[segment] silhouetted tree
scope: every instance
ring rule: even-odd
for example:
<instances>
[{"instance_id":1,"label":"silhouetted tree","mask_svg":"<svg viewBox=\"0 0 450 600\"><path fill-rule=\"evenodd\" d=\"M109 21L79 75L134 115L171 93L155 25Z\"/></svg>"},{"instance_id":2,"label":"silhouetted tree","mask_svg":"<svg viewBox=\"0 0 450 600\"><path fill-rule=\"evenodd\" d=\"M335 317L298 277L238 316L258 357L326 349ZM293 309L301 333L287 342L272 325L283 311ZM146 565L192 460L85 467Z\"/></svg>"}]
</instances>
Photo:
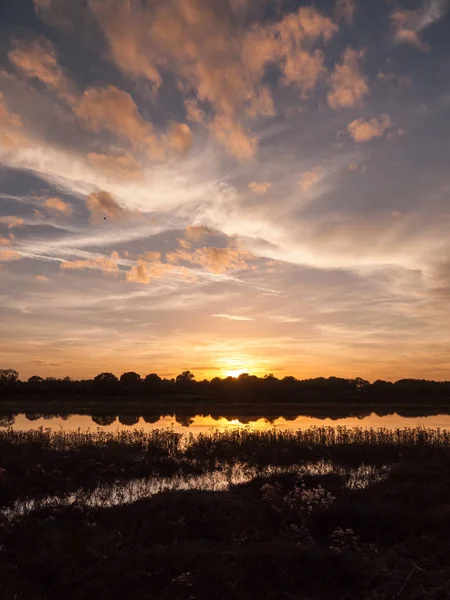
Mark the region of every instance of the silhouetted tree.
<instances>
[{"instance_id":1,"label":"silhouetted tree","mask_svg":"<svg viewBox=\"0 0 450 600\"><path fill-rule=\"evenodd\" d=\"M175 419L177 423L181 424L184 427L188 427L195 421L190 416L186 415L176 415Z\"/></svg>"},{"instance_id":2,"label":"silhouetted tree","mask_svg":"<svg viewBox=\"0 0 450 600\"><path fill-rule=\"evenodd\" d=\"M182 384L191 383L195 380L195 375L191 372L189 370L185 370L187 371L184 371L176 377L176 383L178 384Z\"/></svg>"},{"instance_id":3,"label":"silhouetted tree","mask_svg":"<svg viewBox=\"0 0 450 600\"><path fill-rule=\"evenodd\" d=\"M93 422L100 426L108 426L112 424L116 421L116 416L108 415L105 415L101 416L93 416L91 417Z\"/></svg>"},{"instance_id":4,"label":"silhouetted tree","mask_svg":"<svg viewBox=\"0 0 450 600\"><path fill-rule=\"evenodd\" d=\"M33 376L31 376L28 380L28 384L37 385L35 384L40 384L43 382L43 378L39 376L35 375Z\"/></svg>"},{"instance_id":5,"label":"silhouetted tree","mask_svg":"<svg viewBox=\"0 0 450 600\"><path fill-rule=\"evenodd\" d=\"M152 373L147 375L143 381L144 387L148 390L153 390L157 389L161 387L162 381L160 377L155 373Z\"/></svg>"},{"instance_id":6,"label":"silhouetted tree","mask_svg":"<svg viewBox=\"0 0 450 600\"><path fill-rule=\"evenodd\" d=\"M121 424L128 426L132 426L138 423L139 421L139 416L133 415L119 415L118 419Z\"/></svg>"},{"instance_id":7,"label":"silhouetted tree","mask_svg":"<svg viewBox=\"0 0 450 600\"><path fill-rule=\"evenodd\" d=\"M15 416L13 415L1 415L0 418L0 427L9 427L15 424Z\"/></svg>"},{"instance_id":8,"label":"silhouetted tree","mask_svg":"<svg viewBox=\"0 0 450 600\"><path fill-rule=\"evenodd\" d=\"M26 419L30 421L34 421L39 419L43 417L42 416L40 413L26 413L25 415Z\"/></svg>"},{"instance_id":9,"label":"silhouetted tree","mask_svg":"<svg viewBox=\"0 0 450 600\"><path fill-rule=\"evenodd\" d=\"M108 372L104 372L97 375L93 380L96 385L112 385L117 384L119 380L118 379L113 373Z\"/></svg>"},{"instance_id":10,"label":"silhouetted tree","mask_svg":"<svg viewBox=\"0 0 450 600\"><path fill-rule=\"evenodd\" d=\"M361 389L366 387L370 385L370 382L359 377L358 377L356 378L355 378L354 382L357 389Z\"/></svg>"},{"instance_id":11,"label":"silhouetted tree","mask_svg":"<svg viewBox=\"0 0 450 600\"><path fill-rule=\"evenodd\" d=\"M9 384L17 382L20 374L15 370L13 369L0 369L0 383L7 383Z\"/></svg>"},{"instance_id":12,"label":"silhouetted tree","mask_svg":"<svg viewBox=\"0 0 450 600\"><path fill-rule=\"evenodd\" d=\"M144 414L142 417L145 423L152 424L156 423L160 420L161 416L159 413L154 413L156 414Z\"/></svg>"},{"instance_id":13,"label":"silhouetted tree","mask_svg":"<svg viewBox=\"0 0 450 600\"><path fill-rule=\"evenodd\" d=\"M126 372L121 375L120 379L120 383L123 385L128 386L136 386L141 382L141 378L140 375L134 372Z\"/></svg>"}]
</instances>

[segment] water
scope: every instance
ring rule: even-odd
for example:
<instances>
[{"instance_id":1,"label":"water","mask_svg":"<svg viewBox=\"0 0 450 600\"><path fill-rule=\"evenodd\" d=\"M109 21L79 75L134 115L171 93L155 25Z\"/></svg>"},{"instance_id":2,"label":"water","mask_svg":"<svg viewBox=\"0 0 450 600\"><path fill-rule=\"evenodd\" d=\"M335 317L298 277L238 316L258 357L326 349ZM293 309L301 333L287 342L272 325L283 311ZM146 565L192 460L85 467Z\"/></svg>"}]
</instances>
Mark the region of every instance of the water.
<instances>
[{"instance_id":1,"label":"water","mask_svg":"<svg viewBox=\"0 0 450 600\"><path fill-rule=\"evenodd\" d=\"M48 507L68 506L73 505L85 508L105 508L117 505L129 504L164 492L185 490L226 491L232 486L248 483L257 477L265 477L287 473L292 473L298 476L335 474L342 476L348 489L361 489L385 479L391 470L390 464L380 467L363 464L357 467L349 468L336 465L329 461L317 461L283 467L272 466L260 467L252 467L240 462L228 465L224 468L199 475L178 474L170 477L149 477L101 484L92 490L85 490L81 487L77 492L62 496L54 495L38 499L18 500L13 505L0 510L0 514L8 518L13 518L23 516L32 511Z\"/></svg>"},{"instance_id":2,"label":"water","mask_svg":"<svg viewBox=\"0 0 450 600\"><path fill-rule=\"evenodd\" d=\"M30 430L42 427L56 431L94 430L99 427L105 431L115 431L139 429L150 431L154 429L169 428L181 433L206 433L215 430L221 431L238 428L245 428L251 430L261 430L275 428L282 430L292 430L303 429L313 426L339 426L371 428L385 427L390 428L417 427L450 429L450 414L441 413L437 414L427 414L427 409L407 409L397 412L374 412L356 409L349 413L339 409L314 416L299 413L285 416L275 416L269 417L240 414L236 417L230 416L173 414L131 415L94 416L75 414L66 415L22 413L14 415L0 415L0 427L11 427L17 430Z\"/></svg>"}]
</instances>

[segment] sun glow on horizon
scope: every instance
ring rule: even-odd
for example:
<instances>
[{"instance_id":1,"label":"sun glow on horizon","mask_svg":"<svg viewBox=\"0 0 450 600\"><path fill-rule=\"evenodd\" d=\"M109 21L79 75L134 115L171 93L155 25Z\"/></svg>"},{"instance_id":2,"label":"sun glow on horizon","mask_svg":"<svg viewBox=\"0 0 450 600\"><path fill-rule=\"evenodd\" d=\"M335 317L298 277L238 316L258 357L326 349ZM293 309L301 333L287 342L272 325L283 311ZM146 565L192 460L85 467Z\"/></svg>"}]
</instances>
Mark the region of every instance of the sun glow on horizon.
<instances>
[{"instance_id":1,"label":"sun glow on horizon","mask_svg":"<svg viewBox=\"0 0 450 600\"><path fill-rule=\"evenodd\" d=\"M244 373L255 374L258 370L254 362L251 357L241 354L237 355L232 358L222 360L220 370L223 377L230 377L237 378Z\"/></svg>"},{"instance_id":2,"label":"sun glow on horizon","mask_svg":"<svg viewBox=\"0 0 450 600\"><path fill-rule=\"evenodd\" d=\"M248 371L249 370L241 368L243 369L226 369L223 371L226 378L227 377L231 377L236 378L240 375L248 372Z\"/></svg>"}]
</instances>

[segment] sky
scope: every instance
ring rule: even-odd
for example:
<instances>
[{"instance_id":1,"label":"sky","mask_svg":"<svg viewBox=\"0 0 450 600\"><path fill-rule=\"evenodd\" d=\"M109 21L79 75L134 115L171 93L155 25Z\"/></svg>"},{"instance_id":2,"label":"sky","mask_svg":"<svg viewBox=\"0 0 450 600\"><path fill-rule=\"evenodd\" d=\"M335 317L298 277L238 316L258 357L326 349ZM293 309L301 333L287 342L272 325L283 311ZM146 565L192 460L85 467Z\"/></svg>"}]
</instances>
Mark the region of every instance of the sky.
<instances>
[{"instance_id":1,"label":"sky","mask_svg":"<svg viewBox=\"0 0 450 600\"><path fill-rule=\"evenodd\" d=\"M9 0L0 6L0 367L18 369L22 380L32 375L86 378L104 371L151 373L171 377L188 368L200 379L246 372L305 378L318 376L449 379L450 365L450 0L395 1L317 0L313 3L281 0Z\"/></svg>"}]
</instances>

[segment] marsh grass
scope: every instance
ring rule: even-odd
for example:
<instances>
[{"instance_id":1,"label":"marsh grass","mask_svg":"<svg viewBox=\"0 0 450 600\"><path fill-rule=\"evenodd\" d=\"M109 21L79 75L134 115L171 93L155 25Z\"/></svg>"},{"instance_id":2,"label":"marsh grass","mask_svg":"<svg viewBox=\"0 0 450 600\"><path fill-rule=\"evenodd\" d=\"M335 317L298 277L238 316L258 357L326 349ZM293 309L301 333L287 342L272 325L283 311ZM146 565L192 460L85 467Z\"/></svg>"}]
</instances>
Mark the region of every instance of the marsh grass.
<instances>
[{"instance_id":1,"label":"marsh grass","mask_svg":"<svg viewBox=\"0 0 450 600\"><path fill-rule=\"evenodd\" d=\"M170 429L121 431L113 433L100 430L71 432L46 430L18 431L11 429L0 431L0 504L7 505L21 499L32 499L56 496L63 498L81 490L91 493L100 485L117 485L138 479L199 476L218 471L225 472L236 465L264 468L268 466L286 467L324 461L336 466L356 468L360 465L380 467L415 457L450 452L450 433L445 430L429 430L420 428L391 430L336 427L314 427L305 430L293 431L250 431L245 429L196 435L182 435Z\"/></svg>"},{"instance_id":2,"label":"marsh grass","mask_svg":"<svg viewBox=\"0 0 450 600\"><path fill-rule=\"evenodd\" d=\"M7 600L121 600L125 598L175 600L437 600L450 599L450 436L447 431L419 429L373 430L323 427L293 432L240 430L184 437L170 430L120 432L115 434L99 431L67 433L41 430L26 432L8 430L0 432L0 558L1 598ZM264 490L276 490L273 502Z\"/></svg>"}]
</instances>

